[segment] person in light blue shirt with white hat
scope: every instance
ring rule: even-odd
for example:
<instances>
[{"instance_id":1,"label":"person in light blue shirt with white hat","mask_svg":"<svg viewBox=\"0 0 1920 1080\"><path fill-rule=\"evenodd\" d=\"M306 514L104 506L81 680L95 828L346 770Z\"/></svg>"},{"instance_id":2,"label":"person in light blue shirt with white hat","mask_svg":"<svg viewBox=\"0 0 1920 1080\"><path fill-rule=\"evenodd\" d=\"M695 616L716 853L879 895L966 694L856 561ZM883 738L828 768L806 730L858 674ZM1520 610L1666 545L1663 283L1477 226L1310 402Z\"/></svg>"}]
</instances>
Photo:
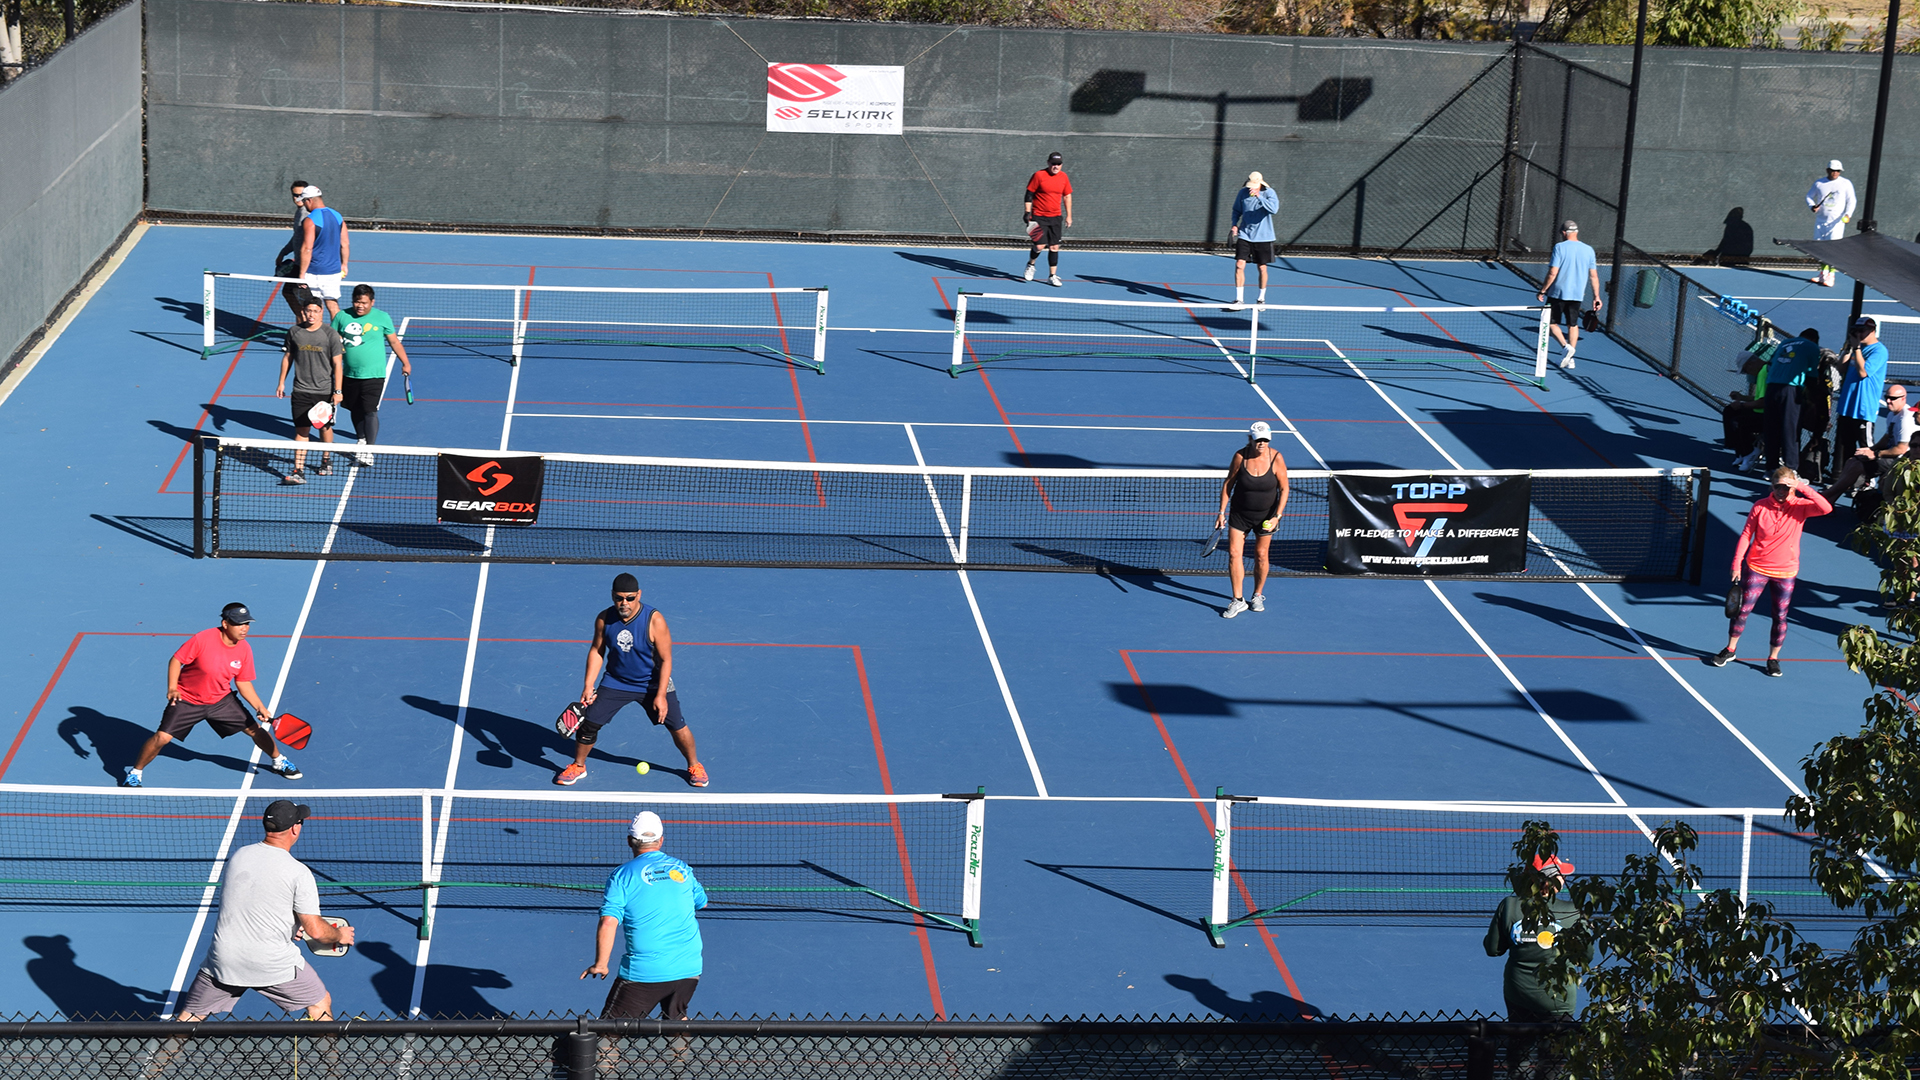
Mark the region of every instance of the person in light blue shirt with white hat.
<instances>
[{"instance_id":1,"label":"person in light blue shirt with white hat","mask_svg":"<svg viewBox=\"0 0 1920 1080\"><path fill-rule=\"evenodd\" d=\"M1272 261L1275 237L1272 218L1279 208L1277 193L1265 183L1262 173L1255 171L1249 174L1245 185L1237 194L1232 210L1232 234L1235 243L1234 300L1231 310L1243 308L1245 267L1251 261L1257 266L1259 288L1256 303L1265 303L1268 283L1268 264Z\"/></svg>"},{"instance_id":2,"label":"person in light blue shirt with white hat","mask_svg":"<svg viewBox=\"0 0 1920 1080\"><path fill-rule=\"evenodd\" d=\"M1565 350L1558 366L1564 370L1574 368L1586 290L1590 285L1594 293L1593 307L1597 314L1603 304L1597 272L1597 259L1594 248L1578 239L1579 227L1576 221L1568 220L1562 224L1563 240L1553 247L1548 277L1538 293L1538 299L1551 302L1551 332Z\"/></svg>"},{"instance_id":3,"label":"person in light blue shirt with white hat","mask_svg":"<svg viewBox=\"0 0 1920 1080\"><path fill-rule=\"evenodd\" d=\"M688 864L663 852L664 826L656 812L644 809L633 818L626 841L634 857L610 873L604 893L596 940L596 960L580 977L607 978L616 936L624 926L624 957L602 1010L601 1018L624 1017L646 1018L658 1005L665 1019L686 1019L688 1005L703 970L703 945L695 912L707 905L707 895Z\"/></svg>"}]
</instances>

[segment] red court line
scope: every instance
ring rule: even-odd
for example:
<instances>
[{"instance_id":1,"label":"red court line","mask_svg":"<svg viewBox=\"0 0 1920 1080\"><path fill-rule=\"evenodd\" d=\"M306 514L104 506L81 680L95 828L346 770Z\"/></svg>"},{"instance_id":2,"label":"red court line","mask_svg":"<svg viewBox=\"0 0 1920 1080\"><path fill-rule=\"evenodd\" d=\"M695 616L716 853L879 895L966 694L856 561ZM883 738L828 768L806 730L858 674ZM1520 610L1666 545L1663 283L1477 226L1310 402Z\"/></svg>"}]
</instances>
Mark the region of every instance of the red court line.
<instances>
[{"instance_id":1,"label":"red court line","mask_svg":"<svg viewBox=\"0 0 1920 1080\"><path fill-rule=\"evenodd\" d=\"M28 713L4 758L0 758L0 778L3 778L12 761L22 745L38 714L49 698L54 688L81 642L86 632L76 633L53 672L42 693Z\"/></svg>"},{"instance_id":2,"label":"red court line","mask_svg":"<svg viewBox=\"0 0 1920 1080\"><path fill-rule=\"evenodd\" d=\"M208 404L218 403L225 386L236 370L239 362L252 342L241 343ZM172 480L192 449L192 442L183 446L159 488L158 493L167 493ZM254 321L261 322L279 297L278 292L271 294ZM204 408L193 429L196 434L200 432L209 417L209 413Z\"/></svg>"},{"instance_id":3,"label":"red court line","mask_svg":"<svg viewBox=\"0 0 1920 1080\"><path fill-rule=\"evenodd\" d=\"M817 462L815 451L794 364L790 359L786 365L789 376L800 426L809 462ZM824 508L826 504L823 479L816 472L814 479L819 505ZM776 287L773 274L769 271L766 275L768 287ZM784 325L782 325L781 336L783 353L787 349ZM777 296L775 300L776 322L779 322Z\"/></svg>"},{"instance_id":4,"label":"red court line","mask_svg":"<svg viewBox=\"0 0 1920 1080\"><path fill-rule=\"evenodd\" d=\"M1200 815L1209 837L1213 834L1215 824L1197 788L1191 778L1164 722L1136 669L1128 650L1118 651L1160 734L1164 746L1171 757ZM1290 994L1296 1001L1305 1001L1264 920L1255 920L1254 924ZM1248 910L1257 910L1250 892L1240 874L1230 871Z\"/></svg>"},{"instance_id":5,"label":"red court line","mask_svg":"<svg viewBox=\"0 0 1920 1080\"><path fill-rule=\"evenodd\" d=\"M976 355L976 372L994 405L1024 467L1029 465L1026 453L1007 411L1002 404L987 375L984 367L980 366ZM1043 503L1050 512L1053 508L1044 486L1037 477L1033 481ZM932 279L943 305L951 311L953 306L946 298L938 276L934 275Z\"/></svg>"}]
</instances>

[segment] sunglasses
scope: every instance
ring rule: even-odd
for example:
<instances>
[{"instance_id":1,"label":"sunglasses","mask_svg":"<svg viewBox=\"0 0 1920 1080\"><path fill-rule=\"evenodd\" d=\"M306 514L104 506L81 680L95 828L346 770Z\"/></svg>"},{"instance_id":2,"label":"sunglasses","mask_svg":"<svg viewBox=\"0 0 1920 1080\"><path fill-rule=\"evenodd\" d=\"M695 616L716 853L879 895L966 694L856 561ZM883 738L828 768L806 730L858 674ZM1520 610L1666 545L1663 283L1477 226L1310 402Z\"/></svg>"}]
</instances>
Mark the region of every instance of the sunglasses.
<instances>
[{"instance_id":1,"label":"sunglasses","mask_svg":"<svg viewBox=\"0 0 1920 1080\"><path fill-rule=\"evenodd\" d=\"M614 594L613 599L618 602L625 602L630 603L639 601L639 594L626 595Z\"/></svg>"}]
</instances>

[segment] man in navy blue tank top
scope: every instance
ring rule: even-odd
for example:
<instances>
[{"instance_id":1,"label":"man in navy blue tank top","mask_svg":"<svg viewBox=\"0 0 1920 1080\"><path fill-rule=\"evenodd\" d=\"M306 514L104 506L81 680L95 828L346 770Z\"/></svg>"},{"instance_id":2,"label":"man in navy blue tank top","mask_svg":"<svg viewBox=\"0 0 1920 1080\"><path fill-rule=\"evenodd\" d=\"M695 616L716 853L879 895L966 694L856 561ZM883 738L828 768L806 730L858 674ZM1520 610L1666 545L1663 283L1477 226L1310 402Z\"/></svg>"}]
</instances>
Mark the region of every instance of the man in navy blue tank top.
<instances>
[{"instance_id":1,"label":"man in navy blue tank top","mask_svg":"<svg viewBox=\"0 0 1920 1080\"><path fill-rule=\"evenodd\" d=\"M671 640L665 618L658 610L642 603L637 578L623 572L612 581L613 605L597 615L586 663L584 688L580 700L586 711L577 731L574 761L554 777L556 785L573 785L586 775L585 763L602 729L626 704L638 702L654 725L664 725L687 762L687 778L692 787L708 786L708 773L697 757L694 738L684 719L673 683Z\"/></svg>"}]
</instances>

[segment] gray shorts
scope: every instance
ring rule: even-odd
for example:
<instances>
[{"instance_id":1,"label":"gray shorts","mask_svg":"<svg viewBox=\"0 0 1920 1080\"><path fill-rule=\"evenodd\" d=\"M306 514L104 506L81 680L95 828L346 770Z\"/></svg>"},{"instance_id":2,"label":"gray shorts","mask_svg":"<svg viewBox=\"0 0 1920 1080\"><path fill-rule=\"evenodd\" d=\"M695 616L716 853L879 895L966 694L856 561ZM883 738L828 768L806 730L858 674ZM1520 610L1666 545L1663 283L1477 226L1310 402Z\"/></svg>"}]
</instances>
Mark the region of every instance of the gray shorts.
<instances>
[{"instance_id":1,"label":"gray shorts","mask_svg":"<svg viewBox=\"0 0 1920 1080\"><path fill-rule=\"evenodd\" d=\"M290 980L272 986L250 987L230 985L216 981L205 968L200 970L178 1006L177 1014L203 1017L230 1012L247 989L257 990L275 1005L288 1012L302 1012L326 998L329 993L311 964L302 964Z\"/></svg>"}]
</instances>

